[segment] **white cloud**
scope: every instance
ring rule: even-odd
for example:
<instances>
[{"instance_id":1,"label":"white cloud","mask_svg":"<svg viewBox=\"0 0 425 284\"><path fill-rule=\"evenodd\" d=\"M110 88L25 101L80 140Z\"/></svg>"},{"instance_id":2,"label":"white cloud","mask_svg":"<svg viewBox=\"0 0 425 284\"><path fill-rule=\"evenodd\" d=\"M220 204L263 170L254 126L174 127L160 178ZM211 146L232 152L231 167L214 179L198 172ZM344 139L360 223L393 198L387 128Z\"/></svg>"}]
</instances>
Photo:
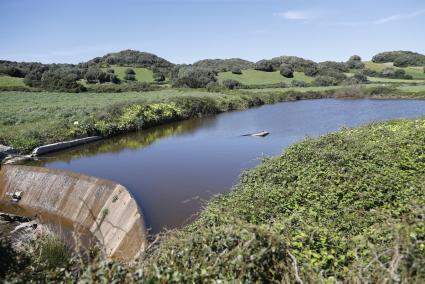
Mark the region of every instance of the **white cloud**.
<instances>
[{"instance_id":1,"label":"white cloud","mask_svg":"<svg viewBox=\"0 0 425 284\"><path fill-rule=\"evenodd\" d=\"M276 15L283 18L287 20L310 20L316 18L318 15L319 17L319 12L315 11L287 11L283 12L274 14Z\"/></svg>"},{"instance_id":2,"label":"white cloud","mask_svg":"<svg viewBox=\"0 0 425 284\"><path fill-rule=\"evenodd\" d=\"M407 14L397 14L382 18L373 21L374 24L384 24L389 23L395 21L407 19L415 18L425 14L425 9L411 13Z\"/></svg>"}]
</instances>

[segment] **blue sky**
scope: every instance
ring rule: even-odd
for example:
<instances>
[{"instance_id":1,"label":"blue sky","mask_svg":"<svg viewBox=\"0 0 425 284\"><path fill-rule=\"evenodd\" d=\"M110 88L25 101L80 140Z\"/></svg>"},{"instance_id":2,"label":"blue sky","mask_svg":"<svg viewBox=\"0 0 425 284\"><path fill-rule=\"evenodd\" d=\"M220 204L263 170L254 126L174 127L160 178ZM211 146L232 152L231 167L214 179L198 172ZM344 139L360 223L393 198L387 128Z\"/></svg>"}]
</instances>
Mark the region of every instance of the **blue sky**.
<instances>
[{"instance_id":1,"label":"blue sky","mask_svg":"<svg viewBox=\"0 0 425 284\"><path fill-rule=\"evenodd\" d=\"M379 52L389 50L410 50L425 53L425 0L358 0L354 1L330 0L124 0L0 0L0 59L27 61L76 63L119 50L132 49L151 52L177 63L189 63L206 58L224 58L239 57L253 61L283 55L295 55L319 61L328 60L346 60L351 54L358 54L367 59Z\"/></svg>"}]
</instances>

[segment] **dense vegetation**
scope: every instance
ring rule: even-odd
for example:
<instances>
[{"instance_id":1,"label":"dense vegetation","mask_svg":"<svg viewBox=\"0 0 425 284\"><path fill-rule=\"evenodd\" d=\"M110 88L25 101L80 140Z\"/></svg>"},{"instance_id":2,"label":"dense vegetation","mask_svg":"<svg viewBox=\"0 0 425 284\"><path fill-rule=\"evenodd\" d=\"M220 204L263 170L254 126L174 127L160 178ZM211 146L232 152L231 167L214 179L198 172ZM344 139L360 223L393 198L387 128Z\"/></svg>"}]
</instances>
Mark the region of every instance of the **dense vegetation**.
<instances>
[{"instance_id":1,"label":"dense vegetation","mask_svg":"<svg viewBox=\"0 0 425 284\"><path fill-rule=\"evenodd\" d=\"M260 166L243 174L240 183L230 192L212 200L195 223L183 230L167 233L163 238L158 248L149 252L135 267L127 267L118 263L95 258L83 263L75 260L57 267L42 266L43 274L32 267L9 273L9 277L48 279L57 281L76 277L81 280L104 282L120 281L127 282L145 281L202 283L219 280L241 282L278 282L291 283L303 281L332 283L336 281L352 282L421 283L425 282L425 149L423 143L425 132L425 119L415 120L404 120L373 124L324 136L318 139L307 139L288 148L281 156L264 160Z\"/></svg>"},{"instance_id":2,"label":"dense vegetation","mask_svg":"<svg viewBox=\"0 0 425 284\"><path fill-rule=\"evenodd\" d=\"M399 67L416 66L425 66L425 55L414 52L408 51L393 51L389 52L386 52L380 53L374 56L372 60L373 62L378 63L387 63L392 62L395 66Z\"/></svg>"},{"instance_id":3,"label":"dense vegetation","mask_svg":"<svg viewBox=\"0 0 425 284\"><path fill-rule=\"evenodd\" d=\"M133 50L124 50L119 52L106 54L106 55L101 57L97 57L87 62L86 64L91 65L110 65L127 66L140 67L152 69L157 68L170 68L174 65L172 63L156 55L150 53L137 51Z\"/></svg>"},{"instance_id":4,"label":"dense vegetation","mask_svg":"<svg viewBox=\"0 0 425 284\"><path fill-rule=\"evenodd\" d=\"M225 72L235 70L243 70L250 69L254 68L254 63L249 61L237 58L234 58L230 59L211 59L201 60L194 63L193 64L194 67L199 68L209 69L214 71L217 72Z\"/></svg>"}]
</instances>

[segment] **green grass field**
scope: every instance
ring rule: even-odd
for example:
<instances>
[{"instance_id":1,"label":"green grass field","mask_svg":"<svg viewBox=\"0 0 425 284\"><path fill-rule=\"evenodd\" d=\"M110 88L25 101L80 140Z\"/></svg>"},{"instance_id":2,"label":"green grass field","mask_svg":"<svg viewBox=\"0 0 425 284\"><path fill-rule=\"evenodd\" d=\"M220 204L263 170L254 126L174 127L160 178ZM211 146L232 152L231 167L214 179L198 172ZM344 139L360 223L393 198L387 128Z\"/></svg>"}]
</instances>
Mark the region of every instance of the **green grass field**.
<instances>
[{"instance_id":1,"label":"green grass field","mask_svg":"<svg viewBox=\"0 0 425 284\"><path fill-rule=\"evenodd\" d=\"M233 74L230 72L223 72L219 73L218 78L220 82L227 79L231 79L236 80L240 82L245 85L252 85L273 84L277 84L282 82L286 83L290 83L294 80L303 81L307 83L313 82L314 78L307 76L301 72L294 72L294 78L286 78L281 75L278 71L272 72L266 72L254 70L243 70L241 75Z\"/></svg>"},{"instance_id":2,"label":"green grass field","mask_svg":"<svg viewBox=\"0 0 425 284\"><path fill-rule=\"evenodd\" d=\"M110 68L114 70L119 79L123 80L123 79L125 75L125 71L128 67L134 70L136 74L136 80L140 82L154 82L153 73L152 71L146 68L132 67L110 66L112 67L108 68L104 68L105 70Z\"/></svg>"},{"instance_id":3,"label":"green grass field","mask_svg":"<svg viewBox=\"0 0 425 284\"><path fill-rule=\"evenodd\" d=\"M22 78L18 78L7 76L0 76L0 87L18 87L25 86L25 85Z\"/></svg>"}]
</instances>

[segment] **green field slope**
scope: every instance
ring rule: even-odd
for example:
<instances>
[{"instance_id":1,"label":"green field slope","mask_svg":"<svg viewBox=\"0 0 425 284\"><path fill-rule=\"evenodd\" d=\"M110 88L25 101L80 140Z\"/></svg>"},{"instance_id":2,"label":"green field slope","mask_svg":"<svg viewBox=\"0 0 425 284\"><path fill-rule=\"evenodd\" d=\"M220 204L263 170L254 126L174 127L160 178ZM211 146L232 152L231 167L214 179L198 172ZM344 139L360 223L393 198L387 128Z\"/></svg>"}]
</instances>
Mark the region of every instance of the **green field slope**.
<instances>
[{"instance_id":1,"label":"green field slope","mask_svg":"<svg viewBox=\"0 0 425 284\"><path fill-rule=\"evenodd\" d=\"M25 86L25 85L22 78L11 77L9 76L4 76L0 75L0 87L21 87Z\"/></svg>"}]
</instances>

